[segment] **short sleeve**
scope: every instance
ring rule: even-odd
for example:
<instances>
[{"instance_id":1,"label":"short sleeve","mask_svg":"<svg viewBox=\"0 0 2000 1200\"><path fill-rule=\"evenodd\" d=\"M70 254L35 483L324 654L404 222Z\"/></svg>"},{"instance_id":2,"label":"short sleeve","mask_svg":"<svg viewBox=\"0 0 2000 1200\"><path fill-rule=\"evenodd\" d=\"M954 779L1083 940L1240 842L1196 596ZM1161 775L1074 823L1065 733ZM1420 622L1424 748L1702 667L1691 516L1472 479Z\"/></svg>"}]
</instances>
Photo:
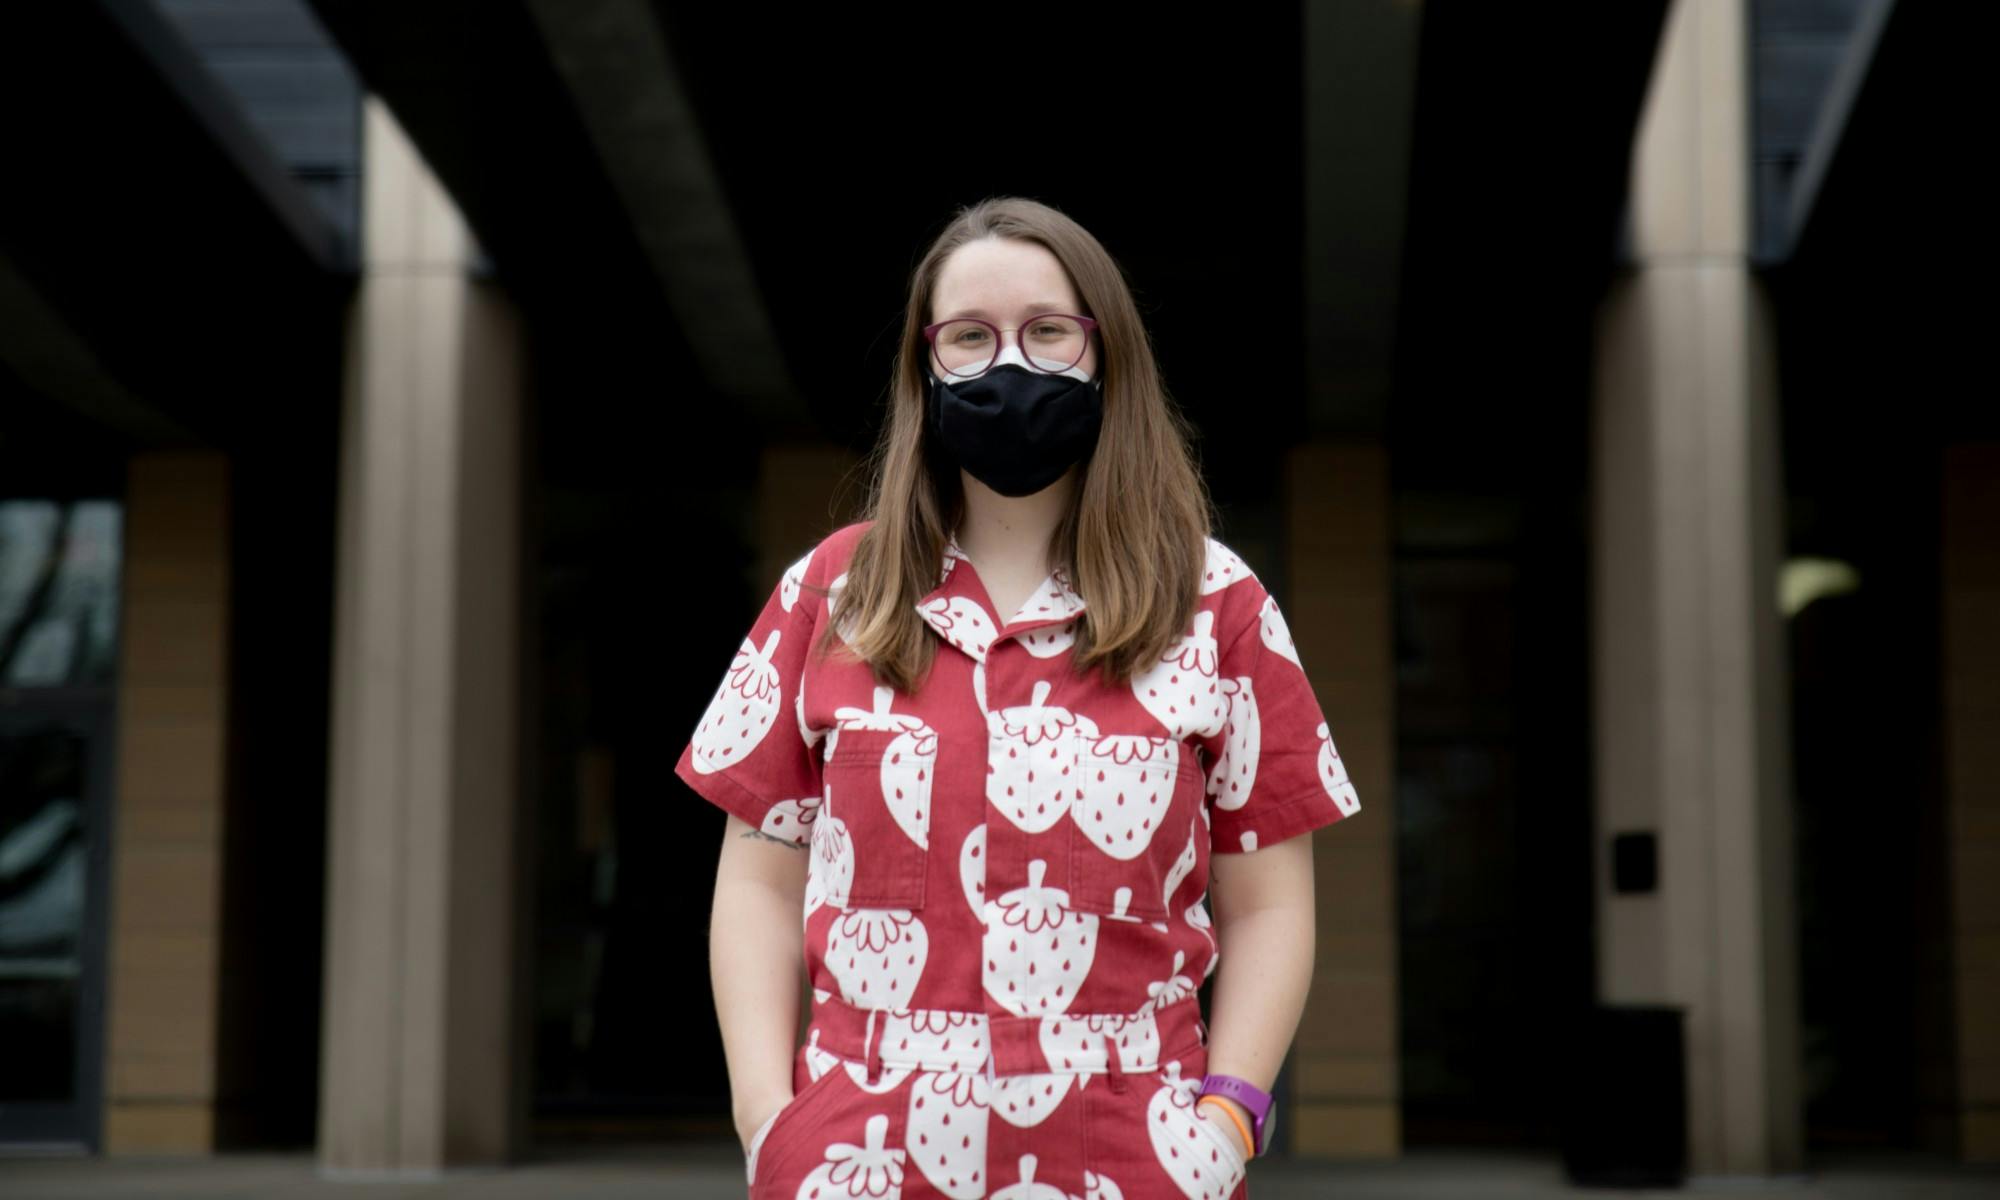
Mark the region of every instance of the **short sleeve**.
<instances>
[{"instance_id":1,"label":"short sleeve","mask_svg":"<svg viewBox=\"0 0 2000 1200\"><path fill-rule=\"evenodd\" d=\"M816 627L816 612L825 600L805 587L814 556L810 552L787 569L730 662L674 771L702 797L767 834L807 846L822 794L820 753L801 721L801 688Z\"/></svg>"},{"instance_id":2,"label":"short sleeve","mask_svg":"<svg viewBox=\"0 0 2000 1200\"><path fill-rule=\"evenodd\" d=\"M1213 853L1247 853L1326 826L1360 811L1358 796L1302 665L1283 615L1260 581L1253 576L1235 582L1226 610L1234 613L1235 630L1218 655L1218 677L1228 700L1223 732L1204 744L1212 761L1207 780Z\"/></svg>"}]
</instances>

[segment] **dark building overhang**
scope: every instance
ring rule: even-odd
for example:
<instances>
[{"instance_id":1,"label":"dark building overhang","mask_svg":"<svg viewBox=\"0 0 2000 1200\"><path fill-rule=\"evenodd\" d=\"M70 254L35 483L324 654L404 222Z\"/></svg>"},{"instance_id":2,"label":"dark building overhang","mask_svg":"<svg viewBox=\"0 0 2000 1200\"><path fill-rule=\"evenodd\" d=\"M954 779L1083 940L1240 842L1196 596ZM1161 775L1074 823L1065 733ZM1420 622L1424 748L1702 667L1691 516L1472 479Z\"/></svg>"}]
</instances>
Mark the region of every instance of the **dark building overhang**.
<instances>
[{"instance_id":1,"label":"dark building overhang","mask_svg":"<svg viewBox=\"0 0 2000 1200\"><path fill-rule=\"evenodd\" d=\"M241 444L284 426L331 419L342 301L349 285L337 233L241 120L170 25L146 4L117 2L9 6L0 11L0 93L10 113L10 184L0 191L7 301L16 317L0 335L11 403L80 406L98 426L128 444Z\"/></svg>"}]
</instances>

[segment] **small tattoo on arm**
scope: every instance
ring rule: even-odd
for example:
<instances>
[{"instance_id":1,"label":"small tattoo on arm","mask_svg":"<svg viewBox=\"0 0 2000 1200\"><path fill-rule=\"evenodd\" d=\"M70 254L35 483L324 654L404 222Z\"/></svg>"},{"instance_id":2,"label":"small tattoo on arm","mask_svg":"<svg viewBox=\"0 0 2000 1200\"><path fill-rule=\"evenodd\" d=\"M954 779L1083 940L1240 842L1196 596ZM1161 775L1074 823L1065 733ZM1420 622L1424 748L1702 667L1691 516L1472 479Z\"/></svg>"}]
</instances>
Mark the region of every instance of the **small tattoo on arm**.
<instances>
[{"instance_id":1,"label":"small tattoo on arm","mask_svg":"<svg viewBox=\"0 0 2000 1200\"><path fill-rule=\"evenodd\" d=\"M746 838L753 838L765 840L795 850L802 850L806 847L792 840L768 834L760 829L751 829L739 836Z\"/></svg>"}]
</instances>

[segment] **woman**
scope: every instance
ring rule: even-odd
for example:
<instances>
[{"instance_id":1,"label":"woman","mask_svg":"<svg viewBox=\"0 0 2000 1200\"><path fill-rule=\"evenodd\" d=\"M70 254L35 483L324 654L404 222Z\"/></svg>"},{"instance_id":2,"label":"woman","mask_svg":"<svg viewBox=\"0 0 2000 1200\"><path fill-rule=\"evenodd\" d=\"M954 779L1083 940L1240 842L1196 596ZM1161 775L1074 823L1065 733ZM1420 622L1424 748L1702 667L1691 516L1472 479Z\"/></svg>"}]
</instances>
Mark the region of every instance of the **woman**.
<instances>
[{"instance_id":1,"label":"woman","mask_svg":"<svg viewBox=\"0 0 2000 1200\"><path fill-rule=\"evenodd\" d=\"M1210 534L1210 503L1121 272L1099 242L1064 214L1029 200L1001 197L960 212L916 267L866 519L834 531L786 571L718 689L676 772L729 815L715 893L711 970L752 1195L1137 1200L1247 1196L1245 1162L1268 1145L1275 1114L1267 1095L1304 1006L1315 942L1310 833L1359 809L1278 607L1246 564ZM793 1048L800 954L813 989L807 1038ZM1202 1022L1196 989L1213 972L1212 1024Z\"/></svg>"}]
</instances>

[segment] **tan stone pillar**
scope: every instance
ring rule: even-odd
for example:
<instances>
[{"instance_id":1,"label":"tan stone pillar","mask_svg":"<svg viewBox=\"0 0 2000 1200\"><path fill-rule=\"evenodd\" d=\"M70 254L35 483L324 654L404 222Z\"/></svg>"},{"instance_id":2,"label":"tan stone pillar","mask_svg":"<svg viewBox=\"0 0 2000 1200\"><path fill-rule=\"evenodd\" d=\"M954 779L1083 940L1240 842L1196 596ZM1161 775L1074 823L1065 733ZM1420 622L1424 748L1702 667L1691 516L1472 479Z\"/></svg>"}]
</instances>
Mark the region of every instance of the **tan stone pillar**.
<instances>
[{"instance_id":1,"label":"tan stone pillar","mask_svg":"<svg viewBox=\"0 0 2000 1200\"><path fill-rule=\"evenodd\" d=\"M1300 1157L1379 1159L1399 1156L1402 1144L1398 965L1391 493L1385 432L1388 426L1422 15L1420 4L1305 4L1302 13L1304 176L1302 286L1305 320L1304 406L1308 439L1285 456L1281 519L1284 577L1275 595L1301 648L1301 658L1362 805L1359 813L1313 835L1316 880L1315 965L1312 987L1279 1084L1279 1142ZM1244 529L1232 527L1237 548L1264 561Z\"/></svg>"},{"instance_id":2,"label":"tan stone pillar","mask_svg":"<svg viewBox=\"0 0 2000 1200\"><path fill-rule=\"evenodd\" d=\"M1945 451L1942 544L1945 783L1950 816L1952 899L1960 1155L1967 1162L2000 1162L2000 545L1992 532L2000 526L2000 442L1950 446Z\"/></svg>"},{"instance_id":3,"label":"tan stone pillar","mask_svg":"<svg viewBox=\"0 0 2000 1200\"><path fill-rule=\"evenodd\" d=\"M229 474L226 456L218 450L135 454L128 469L118 696L116 771L107 990L106 1080L103 1149L109 1155L211 1153L216 1147L217 1056L230 618Z\"/></svg>"},{"instance_id":4,"label":"tan stone pillar","mask_svg":"<svg viewBox=\"0 0 2000 1200\"><path fill-rule=\"evenodd\" d=\"M1593 643L1599 999L1685 1006L1690 1166L1695 1174L1754 1174L1797 1170L1803 1161L1784 637L1776 595L1782 512L1770 325L1762 290L1751 270L1746 0L1676 0L1669 12L1636 143L1631 186L1632 264L1615 280L1599 312L1593 438ZM1652 893L1615 894L1611 880L1611 838L1624 831L1656 833L1660 884Z\"/></svg>"},{"instance_id":5,"label":"tan stone pillar","mask_svg":"<svg viewBox=\"0 0 2000 1200\"><path fill-rule=\"evenodd\" d=\"M371 97L364 114L363 270L350 321L342 452L334 658L320 1156L327 1172L431 1172L447 1166L506 1161L514 1096L511 1036L518 628L520 333L512 308L498 289L469 277L475 248L457 211L383 106Z\"/></svg>"},{"instance_id":6,"label":"tan stone pillar","mask_svg":"<svg viewBox=\"0 0 2000 1200\"><path fill-rule=\"evenodd\" d=\"M1288 595L1278 598L1302 652L1311 683L1360 798L1363 811L1313 836L1316 867L1315 969L1312 988L1290 1056L1290 1094L1277 1097L1294 1126L1292 1147L1301 1156L1388 1158L1401 1152L1397 942L1391 524L1388 454L1379 442L1321 440L1293 449L1285 472Z\"/></svg>"}]
</instances>

